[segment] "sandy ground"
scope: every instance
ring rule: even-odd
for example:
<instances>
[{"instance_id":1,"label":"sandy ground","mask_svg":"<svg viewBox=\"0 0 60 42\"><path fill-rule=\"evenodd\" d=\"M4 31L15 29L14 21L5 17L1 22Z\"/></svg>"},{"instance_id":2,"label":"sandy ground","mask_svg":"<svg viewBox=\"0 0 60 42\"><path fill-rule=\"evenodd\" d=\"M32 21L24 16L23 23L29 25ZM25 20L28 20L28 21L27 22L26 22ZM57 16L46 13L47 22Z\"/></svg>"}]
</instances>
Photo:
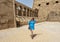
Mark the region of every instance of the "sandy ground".
<instances>
[{"instance_id":1,"label":"sandy ground","mask_svg":"<svg viewBox=\"0 0 60 42\"><path fill-rule=\"evenodd\" d=\"M37 23L35 26L34 34L38 34L34 37L34 39L31 38L31 34L29 29L28 31L28 25L23 26L18 28L13 28L2 30L0 30L0 42L60 42L60 22L44 22L40 23Z\"/></svg>"}]
</instances>

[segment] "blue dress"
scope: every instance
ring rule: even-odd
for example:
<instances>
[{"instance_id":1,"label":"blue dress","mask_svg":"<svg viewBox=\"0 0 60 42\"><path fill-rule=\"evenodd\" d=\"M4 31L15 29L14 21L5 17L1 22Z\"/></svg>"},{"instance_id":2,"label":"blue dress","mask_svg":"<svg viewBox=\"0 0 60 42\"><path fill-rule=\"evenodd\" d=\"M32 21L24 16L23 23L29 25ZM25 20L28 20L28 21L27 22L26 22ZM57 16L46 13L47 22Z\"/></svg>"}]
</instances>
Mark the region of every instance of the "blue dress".
<instances>
[{"instance_id":1,"label":"blue dress","mask_svg":"<svg viewBox=\"0 0 60 42\"><path fill-rule=\"evenodd\" d=\"M30 22L29 20L29 28L30 30L34 30L35 29L34 26L36 22L35 20L31 20Z\"/></svg>"}]
</instances>

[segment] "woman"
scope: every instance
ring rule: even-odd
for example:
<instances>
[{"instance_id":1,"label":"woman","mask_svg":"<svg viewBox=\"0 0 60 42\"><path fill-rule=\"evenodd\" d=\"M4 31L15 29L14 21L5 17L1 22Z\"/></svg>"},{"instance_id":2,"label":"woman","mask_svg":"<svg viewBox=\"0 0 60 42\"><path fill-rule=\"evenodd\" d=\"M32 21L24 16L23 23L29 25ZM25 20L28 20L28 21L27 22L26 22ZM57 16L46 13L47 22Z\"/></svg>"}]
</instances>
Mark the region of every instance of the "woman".
<instances>
[{"instance_id":1,"label":"woman","mask_svg":"<svg viewBox=\"0 0 60 42\"><path fill-rule=\"evenodd\" d=\"M35 28L34 29L36 21L35 21L33 17L29 22L29 30L31 31L31 35L33 38L33 31Z\"/></svg>"}]
</instances>

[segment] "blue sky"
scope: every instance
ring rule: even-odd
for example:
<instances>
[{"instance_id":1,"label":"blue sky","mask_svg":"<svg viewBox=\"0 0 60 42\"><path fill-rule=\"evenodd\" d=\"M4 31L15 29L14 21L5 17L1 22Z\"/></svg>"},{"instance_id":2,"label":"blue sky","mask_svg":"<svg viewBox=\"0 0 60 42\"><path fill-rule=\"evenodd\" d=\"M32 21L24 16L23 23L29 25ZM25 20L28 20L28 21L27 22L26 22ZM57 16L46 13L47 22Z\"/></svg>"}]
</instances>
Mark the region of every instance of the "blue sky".
<instances>
[{"instance_id":1,"label":"blue sky","mask_svg":"<svg viewBox=\"0 0 60 42\"><path fill-rule=\"evenodd\" d=\"M26 5L27 6L32 8L33 4L33 0L15 0Z\"/></svg>"}]
</instances>

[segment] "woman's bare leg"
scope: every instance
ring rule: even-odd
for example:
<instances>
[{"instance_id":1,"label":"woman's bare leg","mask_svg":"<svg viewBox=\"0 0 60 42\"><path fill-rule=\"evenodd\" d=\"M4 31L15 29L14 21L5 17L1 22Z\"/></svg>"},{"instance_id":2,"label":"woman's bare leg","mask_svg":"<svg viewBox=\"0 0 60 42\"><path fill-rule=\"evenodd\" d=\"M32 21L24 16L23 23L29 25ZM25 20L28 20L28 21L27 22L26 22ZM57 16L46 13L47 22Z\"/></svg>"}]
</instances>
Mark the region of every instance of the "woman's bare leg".
<instances>
[{"instance_id":1,"label":"woman's bare leg","mask_svg":"<svg viewBox=\"0 0 60 42\"><path fill-rule=\"evenodd\" d=\"M31 36L33 40L33 30L31 30Z\"/></svg>"},{"instance_id":2,"label":"woman's bare leg","mask_svg":"<svg viewBox=\"0 0 60 42\"><path fill-rule=\"evenodd\" d=\"M31 33L33 37L33 30L31 30Z\"/></svg>"}]
</instances>

